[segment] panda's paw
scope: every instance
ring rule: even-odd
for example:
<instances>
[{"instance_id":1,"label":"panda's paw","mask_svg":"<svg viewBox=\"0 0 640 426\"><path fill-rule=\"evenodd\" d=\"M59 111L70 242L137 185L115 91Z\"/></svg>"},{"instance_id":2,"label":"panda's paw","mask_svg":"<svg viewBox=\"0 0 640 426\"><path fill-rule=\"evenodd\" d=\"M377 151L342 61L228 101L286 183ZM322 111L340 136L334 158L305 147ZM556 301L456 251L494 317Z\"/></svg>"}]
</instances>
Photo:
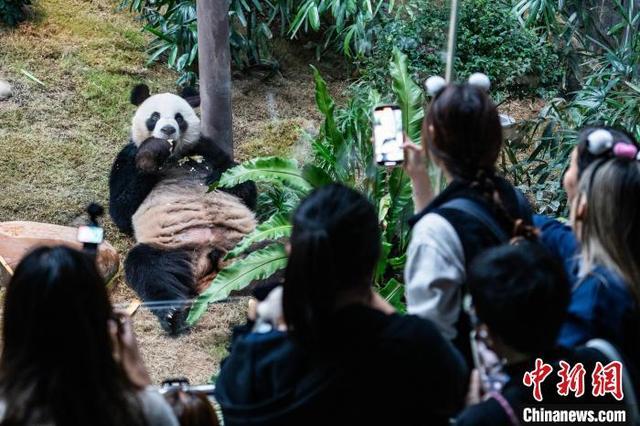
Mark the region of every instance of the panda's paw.
<instances>
[{"instance_id":1,"label":"panda's paw","mask_svg":"<svg viewBox=\"0 0 640 426\"><path fill-rule=\"evenodd\" d=\"M139 148L135 160L137 168L144 173L149 174L157 173L169 157L172 150L172 145L166 139L153 138L149 138L142 143Z\"/></svg>"},{"instance_id":2,"label":"panda's paw","mask_svg":"<svg viewBox=\"0 0 640 426\"><path fill-rule=\"evenodd\" d=\"M165 332L172 336L177 336L187 331L188 327L186 320L187 320L189 309L181 307L174 307L164 311L159 317L160 323Z\"/></svg>"}]
</instances>

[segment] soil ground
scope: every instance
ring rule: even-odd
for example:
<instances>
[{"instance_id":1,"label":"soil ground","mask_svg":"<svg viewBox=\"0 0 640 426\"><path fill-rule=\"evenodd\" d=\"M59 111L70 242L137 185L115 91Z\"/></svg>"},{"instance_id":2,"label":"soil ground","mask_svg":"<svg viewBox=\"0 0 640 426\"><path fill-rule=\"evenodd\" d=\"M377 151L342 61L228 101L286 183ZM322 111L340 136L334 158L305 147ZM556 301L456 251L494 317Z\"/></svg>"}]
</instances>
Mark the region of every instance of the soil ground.
<instances>
[{"instance_id":1,"label":"soil ground","mask_svg":"<svg viewBox=\"0 0 640 426\"><path fill-rule=\"evenodd\" d=\"M176 90L177 75L161 65L146 65L148 37L140 31L141 24L125 12L117 12L115 0L38 0L38 18L12 31L0 31L0 79L8 80L14 88L14 96L0 105L0 221L26 220L68 225L78 225L87 203L95 201L106 205L108 198L107 180L112 161L128 139L129 123L135 108L128 103L129 91L134 84L144 82L151 86L152 93ZM314 87L309 64L314 62L313 52L297 47L294 51L281 42L275 49L282 68L273 76L258 73L235 75L233 94L234 136L237 159L242 160L259 155L291 155L302 159L306 153L304 131L317 129L320 118L315 108ZM194 383L205 383L218 371L220 360L225 356L230 328L244 320L246 299L235 299L230 302L211 306L203 318L189 334L176 338L166 337L151 313L141 308L135 315L135 327L146 362L155 382L184 375ZM335 63L325 60L318 65L335 97L340 99L347 84ZM119 233L109 219L105 218L106 237L124 257L134 241ZM135 298L120 274L112 284L112 296L115 303L126 305ZM537 107L535 103L516 101L506 105L501 109L518 119L533 115Z\"/></svg>"}]
</instances>

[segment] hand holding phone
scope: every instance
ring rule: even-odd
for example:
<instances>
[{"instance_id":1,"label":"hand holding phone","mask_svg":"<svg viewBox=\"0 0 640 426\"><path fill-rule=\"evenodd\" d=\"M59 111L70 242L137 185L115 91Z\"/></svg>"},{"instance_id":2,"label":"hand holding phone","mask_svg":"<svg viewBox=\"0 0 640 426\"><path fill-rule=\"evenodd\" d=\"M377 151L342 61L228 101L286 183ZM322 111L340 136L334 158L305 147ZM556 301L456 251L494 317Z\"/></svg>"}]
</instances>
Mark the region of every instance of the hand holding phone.
<instances>
[{"instance_id":1,"label":"hand holding phone","mask_svg":"<svg viewBox=\"0 0 640 426\"><path fill-rule=\"evenodd\" d=\"M404 151L403 147L404 141L404 137L402 121L402 113L400 107L396 105L380 105L375 108L373 112L373 129L375 161L378 165L393 166L400 164L404 161Z\"/></svg>"}]
</instances>

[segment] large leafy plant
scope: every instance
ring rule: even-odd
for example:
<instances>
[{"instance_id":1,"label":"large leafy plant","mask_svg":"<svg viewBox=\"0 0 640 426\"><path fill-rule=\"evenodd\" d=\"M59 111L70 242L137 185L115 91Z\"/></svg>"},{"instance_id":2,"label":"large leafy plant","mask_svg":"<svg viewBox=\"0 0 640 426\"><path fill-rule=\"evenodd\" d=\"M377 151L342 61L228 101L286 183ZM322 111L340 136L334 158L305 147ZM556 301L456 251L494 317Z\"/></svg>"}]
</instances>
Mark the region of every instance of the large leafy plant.
<instances>
[{"instance_id":1,"label":"large leafy plant","mask_svg":"<svg viewBox=\"0 0 640 426\"><path fill-rule=\"evenodd\" d=\"M564 192L560 190L560 176L565 169L576 140L577 131L584 126L601 124L622 127L640 138L640 70L637 65L640 60L640 34L637 27L640 22L640 11L635 10L631 1L625 8L619 0L607 3L612 23L606 28L596 15L603 11L586 8L582 9L558 8L557 2L546 2L539 0L520 1L516 8L524 24L543 24L550 38L570 36L575 55L580 66L572 75L578 88L565 99L557 98L550 100L537 117L527 123L521 134L524 141L514 141L509 146L509 157L502 163L517 183L529 188L534 195L540 212L560 214L566 213L566 200Z\"/></svg>"},{"instance_id":2,"label":"large leafy plant","mask_svg":"<svg viewBox=\"0 0 640 426\"><path fill-rule=\"evenodd\" d=\"M226 298L231 291L242 289L255 280L265 279L286 266L286 254L281 240L290 236L292 228L289 218L294 206L313 189L331 182L341 182L365 193L378 210L382 233L382 255L376 270L375 281L381 293L400 310L404 309L401 279L408 236L407 216L413 212L410 183L402 168L385 169L374 165L371 138L371 111L383 99L374 91L360 88L360 96L356 96L342 108L338 108L329 93L325 82L318 71L314 69L317 107L325 118L319 133L313 142L314 160L301 167L295 160L275 157L253 159L225 172L213 187L230 187L249 180L276 188L286 188L293 202L286 203L227 255L227 259L239 258L219 273L210 286L196 301L190 310L189 321L192 325L206 309L208 303ZM423 97L421 89L411 79L408 73L406 56L396 50L390 69L393 83L392 88L396 102L402 107L404 127L415 141L419 139ZM264 248L252 252L243 258L239 257L253 244L269 242Z\"/></svg>"}]
</instances>

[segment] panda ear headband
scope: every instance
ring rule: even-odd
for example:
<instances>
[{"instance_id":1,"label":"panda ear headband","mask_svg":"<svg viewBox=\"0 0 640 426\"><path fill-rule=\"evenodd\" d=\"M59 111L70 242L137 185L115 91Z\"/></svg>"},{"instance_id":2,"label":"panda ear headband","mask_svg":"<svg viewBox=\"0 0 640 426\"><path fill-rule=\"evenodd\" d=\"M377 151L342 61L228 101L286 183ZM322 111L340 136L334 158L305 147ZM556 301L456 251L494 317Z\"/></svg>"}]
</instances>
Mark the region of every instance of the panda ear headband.
<instances>
[{"instance_id":1,"label":"panda ear headband","mask_svg":"<svg viewBox=\"0 0 640 426\"><path fill-rule=\"evenodd\" d=\"M431 76L424 82L425 89L428 95L434 98L441 94L447 86L447 83L443 77L439 76ZM474 73L468 78L467 83L471 86L476 87L487 93L490 91L491 85L489 77L482 73Z\"/></svg>"},{"instance_id":2,"label":"panda ear headband","mask_svg":"<svg viewBox=\"0 0 640 426\"><path fill-rule=\"evenodd\" d=\"M595 156L601 156L606 153L611 152L614 157L625 158L632 160L640 161L640 150L633 144L620 141L615 141L611 132L605 129L596 129L587 136L587 149L589 153Z\"/></svg>"}]
</instances>

